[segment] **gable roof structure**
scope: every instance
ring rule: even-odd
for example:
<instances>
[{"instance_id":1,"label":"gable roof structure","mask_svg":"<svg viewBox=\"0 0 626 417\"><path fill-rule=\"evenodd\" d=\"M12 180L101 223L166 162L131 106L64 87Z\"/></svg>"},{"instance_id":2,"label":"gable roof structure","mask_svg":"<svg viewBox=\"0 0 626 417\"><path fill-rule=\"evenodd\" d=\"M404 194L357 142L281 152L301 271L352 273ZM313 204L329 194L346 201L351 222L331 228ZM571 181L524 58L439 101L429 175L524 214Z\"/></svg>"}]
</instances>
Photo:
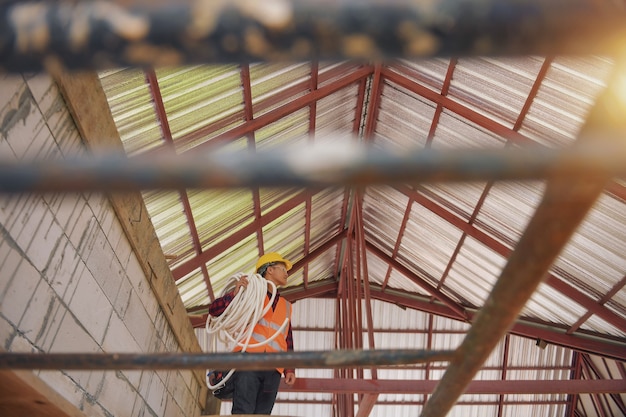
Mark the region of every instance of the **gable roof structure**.
<instances>
[{"instance_id":1,"label":"gable roof structure","mask_svg":"<svg viewBox=\"0 0 626 417\"><path fill-rule=\"evenodd\" d=\"M626 346L626 185L623 176L608 179L603 171L570 171L566 177L548 170L533 178L469 178L476 166L457 163L469 177L449 181L445 165L430 167L442 176L423 181L375 182L380 172L360 171L371 183L354 186L242 186L237 178L217 178L230 187L144 190L142 196L190 319L201 335L208 304L222 291L229 277L239 271L249 272L260 254L276 250L295 263L283 295L294 303L294 328L297 350L382 349L455 349L451 362L364 369L300 370L298 386L279 393L277 414L352 416L446 415L502 415L616 416L625 414ZM288 2L275 0L259 11L246 1L235 1L227 11L207 49L177 39L161 51L123 42L130 31L101 37L89 47L113 49L89 54L66 47L69 61L91 58L107 98L110 110L128 157L203 155L219 150L277 153L299 144L301 152L287 164L298 173L355 157L354 144L403 156L416 150L458 152L535 149L538 160L553 150L568 150L580 141L602 145L606 136L622 138L625 128L618 86L612 77L621 75L619 57L608 52L624 38L623 9L600 2L473 2L455 8L458 2L419 2L408 17L395 14L410 2L391 2L368 9L374 2L324 2L326 11L296 0L294 26L275 21L265 10L284 12ZM41 59L39 50L18 60L5 59L4 66L28 66ZM173 12L171 20L157 14L164 33L182 19ZM320 44L309 43L299 27L318 30ZM157 65L181 60L178 54L200 58L185 65ZM157 30L148 34L151 47L166 38ZM373 39L386 41L387 51L372 47ZM224 63L195 65L217 55ZM248 168L255 161L241 159L242 179ZM151 57L153 66L128 65ZM326 146L330 153L316 154L316 145ZM372 39L354 29L371 30ZM205 24L220 21L203 15ZM242 31L229 32L231 22ZM339 21L336 31L326 29Z\"/></svg>"},{"instance_id":2,"label":"gable roof structure","mask_svg":"<svg viewBox=\"0 0 626 417\"><path fill-rule=\"evenodd\" d=\"M294 262L287 287L281 293L296 304L294 326L297 348L319 350L350 348L456 348L486 300L539 206L546 189L546 180L511 180L378 184L362 187L264 187L144 192L144 200L194 327L203 328L208 304L221 293L228 279L237 272L251 272L257 257L275 250ZM600 56L574 57L530 57L499 58L477 57L363 64L350 61L214 65L152 70L124 69L102 71L100 77L127 153L133 156L170 149L181 155L224 148L272 151L302 143L300 162L323 165L323 158L315 160L317 143L343 153L346 144L357 142L392 151L524 148L530 144L546 150L573 145L615 65L612 60ZM548 379L564 380L615 377L623 379L626 263L626 193L622 179L611 180L524 307L515 325L484 365L478 378L504 381ZM599 396L540 395L516 402L513 387L510 394L463 396L457 412L464 416L474 402L484 411L513 415L523 409L551 415L595 415L590 406ZM438 381L446 366L437 365L342 374L302 370L304 378L343 376L359 379ZM362 387L373 399L371 415L403 415L426 399L425 394L373 393ZM281 394L278 405L295 415L314 415L304 404L322 409L344 403L331 394ZM602 395L604 408L618 415L623 411L622 396Z\"/></svg>"}]
</instances>

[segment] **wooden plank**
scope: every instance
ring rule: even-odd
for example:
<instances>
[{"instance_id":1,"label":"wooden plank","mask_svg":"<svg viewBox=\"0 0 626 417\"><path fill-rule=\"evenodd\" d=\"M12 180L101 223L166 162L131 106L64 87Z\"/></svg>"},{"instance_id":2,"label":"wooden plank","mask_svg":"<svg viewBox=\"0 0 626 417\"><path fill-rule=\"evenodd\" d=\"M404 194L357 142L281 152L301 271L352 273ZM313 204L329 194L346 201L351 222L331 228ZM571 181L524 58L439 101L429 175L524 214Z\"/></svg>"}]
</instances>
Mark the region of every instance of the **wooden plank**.
<instances>
[{"instance_id":1,"label":"wooden plank","mask_svg":"<svg viewBox=\"0 0 626 417\"><path fill-rule=\"evenodd\" d=\"M5 370L0 372L0 417L88 417L67 400L51 388L38 377L31 372L25 371L15 371Z\"/></svg>"}]
</instances>

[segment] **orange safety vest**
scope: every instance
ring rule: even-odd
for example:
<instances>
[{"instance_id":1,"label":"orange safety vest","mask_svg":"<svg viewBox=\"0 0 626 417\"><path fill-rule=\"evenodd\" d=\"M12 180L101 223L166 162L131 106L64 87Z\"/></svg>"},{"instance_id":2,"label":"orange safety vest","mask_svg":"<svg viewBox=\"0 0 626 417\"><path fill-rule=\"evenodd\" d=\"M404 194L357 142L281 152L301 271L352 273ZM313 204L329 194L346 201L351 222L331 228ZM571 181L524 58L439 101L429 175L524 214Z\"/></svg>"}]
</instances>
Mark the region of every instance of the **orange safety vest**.
<instances>
[{"instance_id":1,"label":"orange safety vest","mask_svg":"<svg viewBox=\"0 0 626 417\"><path fill-rule=\"evenodd\" d=\"M291 303L286 300L282 297L279 297L275 310L269 309L254 327L252 336L249 344L257 344L266 341L278 331L287 317L291 321L291 313L292 307ZM254 352L258 353L265 352L283 352L287 351L287 344L286 340L289 328L289 324L283 329L282 334L278 335L268 343L257 347L248 347L245 352ZM270 299L268 295L264 302L264 309L268 304ZM277 368L278 372L282 375L285 368ZM234 351L241 351L243 347L236 346Z\"/></svg>"}]
</instances>

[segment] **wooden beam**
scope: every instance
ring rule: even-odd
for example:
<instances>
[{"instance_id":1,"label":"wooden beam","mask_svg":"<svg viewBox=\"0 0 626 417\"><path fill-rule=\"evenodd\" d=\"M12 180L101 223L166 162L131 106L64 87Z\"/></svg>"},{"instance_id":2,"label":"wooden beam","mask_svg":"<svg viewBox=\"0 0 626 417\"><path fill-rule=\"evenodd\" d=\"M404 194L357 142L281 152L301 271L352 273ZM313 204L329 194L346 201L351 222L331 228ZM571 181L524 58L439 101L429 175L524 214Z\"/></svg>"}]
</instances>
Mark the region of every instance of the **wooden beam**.
<instances>
[{"instance_id":1,"label":"wooden beam","mask_svg":"<svg viewBox=\"0 0 626 417\"><path fill-rule=\"evenodd\" d=\"M186 352L202 352L194 332L160 245L140 192L136 192L114 193L109 194L109 200L137 258L165 317L181 349ZM122 144L98 76L95 72L71 73L59 72L53 75L66 102L85 144L95 153L104 150L105 152L118 151L123 152ZM207 388L203 371L196 370L192 372L203 390L199 398L204 399Z\"/></svg>"},{"instance_id":2,"label":"wooden beam","mask_svg":"<svg viewBox=\"0 0 626 417\"><path fill-rule=\"evenodd\" d=\"M2 370L0 374L0 416L5 417L85 417L87 416L33 373L29 371L20 371Z\"/></svg>"}]
</instances>

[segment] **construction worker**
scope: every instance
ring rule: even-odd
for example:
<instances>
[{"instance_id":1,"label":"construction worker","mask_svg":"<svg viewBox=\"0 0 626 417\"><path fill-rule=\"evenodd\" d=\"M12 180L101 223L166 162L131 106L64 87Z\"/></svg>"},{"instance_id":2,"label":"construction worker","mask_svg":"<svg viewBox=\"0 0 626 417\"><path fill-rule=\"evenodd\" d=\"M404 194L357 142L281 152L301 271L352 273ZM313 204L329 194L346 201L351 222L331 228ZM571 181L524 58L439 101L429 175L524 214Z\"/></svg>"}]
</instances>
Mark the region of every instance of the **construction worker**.
<instances>
[{"instance_id":1,"label":"construction worker","mask_svg":"<svg viewBox=\"0 0 626 417\"><path fill-rule=\"evenodd\" d=\"M233 375L233 397L232 414L271 414L277 394L282 373L288 385L293 385L296 379L295 370L278 368L274 370L256 371L236 371ZM263 343L273 336L288 318L288 326L283 328L282 332L266 344L256 347L247 347L245 353L293 351L293 343L291 321L292 304L276 293L272 307L259 321L254 328L250 344ZM277 288L287 284L288 271L292 268L292 263L277 253L271 252L260 257L256 264L256 273L275 284ZM209 308L209 314L215 317L220 316L239 292L248 286L251 278L243 275L238 281L233 291L213 301ZM265 305L269 304L272 294L268 285L268 292L265 301ZM237 346L234 351L242 351L241 347Z\"/></svg>"}]
</instances>

